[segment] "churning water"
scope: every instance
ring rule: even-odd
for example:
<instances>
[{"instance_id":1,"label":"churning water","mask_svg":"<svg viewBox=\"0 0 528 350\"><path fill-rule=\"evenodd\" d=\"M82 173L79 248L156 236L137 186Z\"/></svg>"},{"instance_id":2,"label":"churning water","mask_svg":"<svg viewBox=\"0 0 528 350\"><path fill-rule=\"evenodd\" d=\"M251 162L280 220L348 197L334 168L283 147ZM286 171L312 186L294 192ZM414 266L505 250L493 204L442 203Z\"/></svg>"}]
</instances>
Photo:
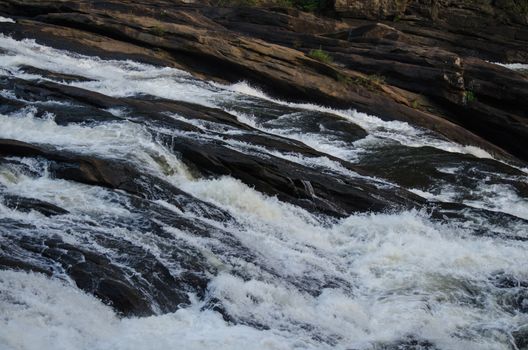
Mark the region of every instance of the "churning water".
<instances>
[{"instance_id":1,"label":"churning water","mask_svg":"<svg viewBox=\"0 0 528 350\"><path fill-rule=\"evenodd\" d=\"M244 83L225 85L197 80L186 72L128 61L105 60L57 50L29 41L0 36L0 78L4 86L0 94L7 106L0 115L0 138L26 142L52 151L127 163L143 174L186 192L191 200L177 206L168 195L156 195L156 186L147 184L149 209L124 191L55 177L50 169L51 161L41 157L10 156L0 161L0 254L40 268L33 271L0 270L0 349L398 349L525 349L528 343L528 205L525 172L498 161L479 148L452 143L435 134L401 122L383 120L358 112L275 100ZM406 188L432 202L458 203L457 216L435 219L430 210L409 209L378 213L360 213L338 218L316 213L256 190L254 186L227 174L203 177L166 140L197 141L240 152L256 159L281 159L331 177L361 179L383 189ZM244 128L167 111L166 117L193 127L179 130L153 120L139 119L132 111L119 107L89 111L110 116L105 120L62 122L57 116L83 107L53 96L42 99L21 96L16 86L18 82L52 81L116 98L163 99L187 102L228 112ZM93 295L82 291L64 266L49 258L43 247L50 239L102 256L149 298L151 317L122 316ZM148 264L159 264L176 278L198 265L207 281L205 293L184 290L189 302L168 313L156 295L156 288L130 255L133 249ZM272 139L299 141L314 151L312 155L278 149L237 137L253 129ZM38 200L66 210L57 216L7 205L12 196ZM353 139L324 123L334 119L366 134ZM152 217L157 214L185 219L186 225L172 225L170 220ZM65 82L45 71L86 78ZM176 249L199 261L195 265L182 263ZM395 164L406 170L404 176L388 169ZM361 174L342 164L351 164L369 171ZM155 233L146 222L155 222L164 234ZM420 172L421 181L408 180ZM309 181L305 188L315 196Z\"/></svg>"}]
</instances>

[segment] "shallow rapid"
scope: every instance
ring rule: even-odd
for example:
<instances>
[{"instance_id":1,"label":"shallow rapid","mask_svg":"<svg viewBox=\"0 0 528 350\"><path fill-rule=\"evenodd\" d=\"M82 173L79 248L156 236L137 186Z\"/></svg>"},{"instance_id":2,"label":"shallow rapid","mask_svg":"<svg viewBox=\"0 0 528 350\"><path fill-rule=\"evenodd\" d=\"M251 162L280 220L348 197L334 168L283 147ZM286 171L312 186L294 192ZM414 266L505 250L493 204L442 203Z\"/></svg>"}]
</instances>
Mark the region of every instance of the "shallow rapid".
<instances>
[{"instance_id":1,"label":"shallow rapid","mask_svg":"<svg viewBox=\"0 0 528 350\"><path fill-rule=\"evenodd\" d=\"M526 349L528 341L528 175L525 167L497 160L480 148L456 144L434 133L397 121L386 121L359 112L275 100L244 82L229 86L197 79L186 72L129 61L103 60L0 35L0 349L252 349Z\"/></svg>"}]
</instances>

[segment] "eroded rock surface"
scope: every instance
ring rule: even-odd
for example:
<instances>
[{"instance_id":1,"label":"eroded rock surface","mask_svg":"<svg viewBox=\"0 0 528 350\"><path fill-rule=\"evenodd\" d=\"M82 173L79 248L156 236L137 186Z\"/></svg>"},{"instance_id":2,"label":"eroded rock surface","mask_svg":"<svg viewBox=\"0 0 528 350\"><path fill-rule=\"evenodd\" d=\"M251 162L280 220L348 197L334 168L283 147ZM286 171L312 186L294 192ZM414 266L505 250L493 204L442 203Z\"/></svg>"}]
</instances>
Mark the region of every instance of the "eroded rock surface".
<instances>
[{"instance_id":1,"label":"eroded rock surface","mask_svg":"<svg viewBox=\"0 0 528 350\"><path fill-rule=\"evenodd\" d=\"M503 157L514 156L526 160L526 98L528 84L526 75L481 60L526 62L526 27L509 17L493 22L503 29L498 30L484 20L500 9L490 5L474 6L454 6L441 2L428 5L420 2L392 1L350 2L349 8L358 7L354 18L384 19L396 10L404 13L398 20L377 24L359 19L340 21L328 19L320 20L298 11L279 11L257 8L223 8L206 5L177 3L135 4L117 1L101 3L50 1L33 2L9 0L0 5L0 12L17 18L17 23L1 23L0 31L18 37L33 37L44 43L84 53L105 57L138 59L147 62L184 68L202 77L233 82L244 79L276 96L290 100L315 102L338 107L350 107L388 119L397 119L432 129L457 142L478 146ZM464 28L445 22L456 17L442 11L467 11L474 10L480 27ZM323 49L333 58L333 62L322 63L309 57L309 51ZM439 10L428 17L422 12L428 6ZM504 133L493 133L499 123ZM481 16L479 10L491 8Z\"/></svg>"},{"instance_id":2,"label":"eroded rock surface","mask_svg":"<svg viewBox=\"0 0 528 350\"><path fill-rule=\"evenodd\" d=\"M519 264L526 250L527 144L528 79L525 74L486 61L526 61L522 21L507 17L499 23L505 29L484 43L482 33L459 28L449 14L477 13L482 8L467 6L447 8L453 2L435 2L438 9L425 13L425 2L385 1L336 3L350 10L342 19L322 18L293 9L224 7L169 1L41 1L7 0L0 3L0 14L16 21L1 22L0 121L0 269L32 272L62 280L111 306L118 316L153 316L177 312L218 311L229 326L246 325L258 330L277 330L298 336L319 347L351 348L357 334L376 335L379 329L369 329L337 311L326 319L299 315L296 302L317 316L329 305L366 305L382 312L397 299L412 302L380 318L400 320L419 305L427 322L436 326L434 310L443 309L449 315L459 315L463 307L476 319L445 333L450 341L482 340L521 347L526 343L526 332L517 326L526 311L527 281ZM425 322L409 317L408 331L367 344L382 349L437 349L436 340L416 331ZM503 322L497 337L488 328L498 312ZM319 49L328 55L326 60L313 54ZM491 19L492 12L472 19ZM492 259L501 269L487 268ZM245 84L260 87L267 95Z\"/></svg>"}]
</instances>

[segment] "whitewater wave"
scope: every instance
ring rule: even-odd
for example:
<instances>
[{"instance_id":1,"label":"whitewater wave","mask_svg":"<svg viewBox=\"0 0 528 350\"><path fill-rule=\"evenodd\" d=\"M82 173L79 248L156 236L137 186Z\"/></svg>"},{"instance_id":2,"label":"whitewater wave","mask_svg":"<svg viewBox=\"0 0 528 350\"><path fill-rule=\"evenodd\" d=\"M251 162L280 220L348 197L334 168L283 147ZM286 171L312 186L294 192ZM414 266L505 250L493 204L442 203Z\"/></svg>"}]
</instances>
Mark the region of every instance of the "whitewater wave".
<instances>
[{"instance_id":1,"label":"whitewater wave","mask_svg":"<svg viewBox=\"0 0 528 350\"><path fill-rule=\"evenodd\" d=\"M0 232L4 242L20 239L58 240L100 254L125 271L130 280L140 275L127 255L103 241L123 242L139 248L177 277L186 269L173 253L184 246L205 260L208 282L204 296L189 293L190 304L165 315L155 306L151 317L122 317L98 299L81 291L57 265L45 266L52 275L0 270L0 346L9 349L163 349L181 347L187 349L404 349L409 346L445 349L513 349L515 334L528 324L526 309L527 251L528 224L523 219L497 229L486 216L487 212L472 212L477 229L465 219L439 220L426 211L409 210L334 218L318 215L264 193L231 176L200 177L156 136L161 132L177 138L211 140L244 152L274 155L316 168L322 167L351 178L359 176L339 162L357 160L361 154L381 145L428 146L450 152L491 158L485 151L442 140L433 134L400 122L389 122L361 113L275 100L243 83L227 86L200 81L177 69L155 67L129 61L113 61L72 54L36 44L30 40L17 41L2 35L0 46L9 52L0 59L1 75L26 79L47 79L39 75L23 73L22 65L89 78L92 80L67 84L116 97L149 95L219 108L235 114L239 120L262 131L303 142L324 154L312 158L297 154L280 152L227 138L243 132L170 115L202 129L203 135L136 123L126 118L128 112L117 108L107 110L119 120L91 123L58 124L52 112L42 118L38 103L0 116L0 138L13 139L81 155L125 161L144 173L172 185L227 215L219 218L172 204L169 199L154 198L151 202L165 209L163 216L183 217L198 227L207 227L206 234L197 234L195 227L176 226L137 209L142 199L116 190L54 178L49 171L50 162L40 158L12 157L0 164L1 221L7 223ZM348 120L366 130L369 135L350 144L325 137L324 129L319 135L263 126L254 115L239 111L250 98L285 109L279 116L286 118L292 107L298 113L326 113ZM511 187L483 185L471 200L459 199L446 188L438 195L416 188L414 193L437 200L465 204L527 219L528 203ZM21 211L4 203L9 195L35 199L67 209L67 213L48 217L35 210ZM144 223L151 219L162 228L164 235L153 234ZM455 167L438 169L441 174L464 177ZM396 186L385 180L369 178L378 185ZM473 171L488 176L486 172L475 162ZM7 91L6 98L17 99L16 95ZM519 233L505 237L504 231Z\"/></svg>"}]
</instances>

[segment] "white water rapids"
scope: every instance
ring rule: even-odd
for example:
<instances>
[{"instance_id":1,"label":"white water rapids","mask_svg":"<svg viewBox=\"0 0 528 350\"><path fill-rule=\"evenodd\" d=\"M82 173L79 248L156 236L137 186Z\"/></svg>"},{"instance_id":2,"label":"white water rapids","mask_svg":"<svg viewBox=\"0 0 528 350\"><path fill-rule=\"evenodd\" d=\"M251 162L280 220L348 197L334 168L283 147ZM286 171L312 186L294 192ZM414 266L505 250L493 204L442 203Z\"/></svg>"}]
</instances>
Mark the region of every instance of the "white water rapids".
<instances>
[{"instance_id":1,"label":"white water rapids","mask_svg":"<svg viewBox=\"0 0 528 350\"><path fill-rule=\"evenodd\" d=\"M204 221L229 233L257 258L253 263L235 256L219 256L223 243L213 237L197 236L174 227L163 227L172 240L165 243L162 238L131 226L113 227L112 222L135 221L137 214L120 192L50 177L46 161L17 159L33 170L33 176L20 172L13 166L0 165L0 196L11 194L42 200L68 210L67 214L47 217L35 211L21 212L0 204L0 216L35 227L27 235L59 236L65 242L89 247L123 263L80 230L87 220L103 223L101 235L138 244L176 275L180 268L170 257L171 242L183 242L200 252L218 272L210 277L205 299L191 296L192 304L172 313L137 318L120 316L97 298L78 289L69 277L0 269L0 349L106 350L135 349L412 349L395 345L404 340L426 340L430 349L519 349L513 335L528 331L528 292L521 282L528 281L528 225L522 220L500 228L477 218L487 235L476 235L465 221L440 222L432 219L427 212L415 210L375 214L357 214L341 219L322 217L259 192L232 177L198 178L182 161L144 127L126 120L86 124L58 124L52 115L37 117L40 105L56 103L52 100L33 103L12 113L0 114L0 138L52 146L60 150L112 159L126 159L144 172L161 178L196 197L230 213L236 222L224 222L201 218L199 213L186 212L190 220ZM308 104L295 104L274 100L244 83L227 86L200 81L177 69L155 67L135 62L106 60L65 52L24 40L0 37L0 77L15 77L28 80L46 79L36 74L24 73L21 66L86 77L88 81L63 83L115 97L147 95L223 109L236 115L240 121L267 132L300 141L327 155L354 162L384 147L399 145L415 148L426 146L479 159L492 157L478 148L455 144L426 131L395 121L389 122L351 110L335 110ZM278 128L262 125L250 112L232 107L246 103L270 103L307 112L327 112L363 127L370 135L351 144L327 137L325 133L304 133L294 128ZM528 219L528 201L510 187L482 183L470 199L457 200L455 188L444 188L437 194L416 190L421 196L456 202ZM259 151L329 172L358 176L327 157L309 158L260 148L241 142L222 140L232 148L246 152ZM315 293L294 286L311 281L344 281L336 285L328 284ZM229 315L240 322L225 321L219 313L207 307L205 300L219 300ZM501 275L519 283L506 289L493 282ZM179 209L159 199L160 205L181 215ZM204 129L216 127L201 121L188 121ZM16 95L5 89L0 96L15 101ZM393 186L389 181L372 177L379 186ZM196 138L200 135L178 131L175 136ZM8 229L0 229L0 241L11 234ZM115 109L110 112L126 116L127 111ZM175 119L187 120L184 116L172 115ZM520 238L507 240L503 234Z\"/></svg>"}]
</instances>

